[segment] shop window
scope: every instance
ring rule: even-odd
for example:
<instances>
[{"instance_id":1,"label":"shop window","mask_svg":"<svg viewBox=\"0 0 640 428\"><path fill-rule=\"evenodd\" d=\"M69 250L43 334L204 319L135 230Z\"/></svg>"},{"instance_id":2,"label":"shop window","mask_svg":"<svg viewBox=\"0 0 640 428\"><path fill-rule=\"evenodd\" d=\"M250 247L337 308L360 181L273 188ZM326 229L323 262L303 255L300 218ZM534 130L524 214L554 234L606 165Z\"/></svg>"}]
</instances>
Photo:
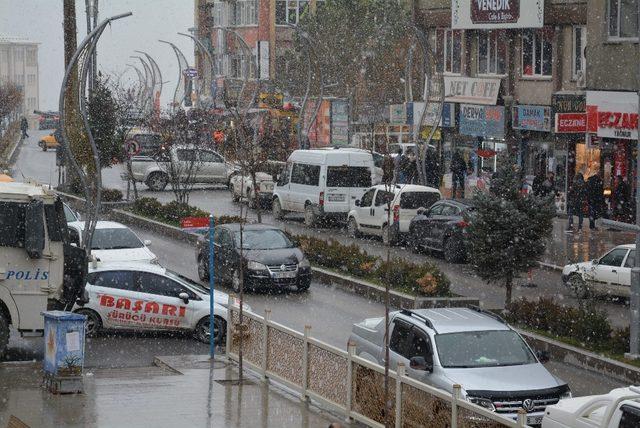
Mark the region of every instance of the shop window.
<instances>
[{"instance_id":1,"label":"shop window","mask_svg":"<svg viewBox=\"0 0 640 428\"><path fill-rule=\"evenodd\" d=\"M458 74L461 73L462 37L462 33L460 30L440 29L437 32L437 57L439 60L438 67L438 71L442 72Z\"/></svg>"},{"instance_id":2,"label":"shop window","mask_svg":"<svg viewBox=\"0 0 640 428\"><path fill-rule=\"evenodd\" d=\"M522 35L522 72L523 76L540 77L552 76L552 58L553 54L552 49L553 29L544 28L546 29L529 30L525 30Z\"/></svg>"},{"instance_id":3,"label":"shop window","mask_svg":"<svg viewBox=\"0 0 640 428\"><path fill-rule=\"evenodd\" d=\"M572 60L573 80L579 80L584 79L586 68L585 50L586 44L586 26L573 26L573 43Z\"/></svg>"},{"instance_id":4,"label":"shop window","mask_svg":"<svg viewBox=\"0 0 640 428\"><path fill-rule=\"evenodd\" d=\"M608 0L608 35L609 39L637 39L639 34L638 29L638 0Z\"/></svg>"},{"instance_id":5,"label":"shop window","mask_svg":"<svg viewBox=\"0 0 640 428\"><path fill-rule=\"evenodd\" d=\"M477 72L479 75L486 74L505 74L505 46L503 42L504 31L480 31L477 33L478 51L477 49L478 56L477 61L478 67Z\"/></svg>"}]
</instances>

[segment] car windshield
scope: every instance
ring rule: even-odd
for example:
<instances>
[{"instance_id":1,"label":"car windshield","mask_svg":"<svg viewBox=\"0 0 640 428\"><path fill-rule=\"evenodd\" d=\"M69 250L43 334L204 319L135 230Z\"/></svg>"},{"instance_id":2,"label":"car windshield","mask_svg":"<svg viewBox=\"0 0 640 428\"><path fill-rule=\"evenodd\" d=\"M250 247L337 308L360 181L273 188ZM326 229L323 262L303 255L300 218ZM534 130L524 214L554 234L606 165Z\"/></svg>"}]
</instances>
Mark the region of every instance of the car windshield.
<instances>
[{"instance_id":1,"label":"car windshield","mask_svg":"<svg viewBox=\"0 0 640 428\"><path fill-rule=\"evenodd\" d=\"M400 208L405 209L409 209L428 208L441 198L437 192L402 192L400 199Z\"/></svg>"},{"instance_id":2,"label":"car windshield","mask_svg":"<svg viewBox=\"0 0 640 428\"><path fill-rule=\"evenodd\" d=\"M435 336L440 364L445 368L470 368L506 366L532 364L538 362L526 344L518 334L511 330L497 330L495 331L481 331L441 334Z\"/></svg>"},{"instance_id":3,"label":"car windshield","mask_svg":"<svg viewBox=\"0 0 640 428\"><path fill-rule=\"evenodd\" d=\"M242 245L244 249L257 250L293 248L294 244L289 239L283 232L277 229L265 229L263 230L247 230L243 231ZM234 233L235 247L240 248L240 232L238 231Z\"/></svg>"},{"instance_id":4,"label":"car windshield","mask_svg":"<svg viewBox=\"0 0 640 428\"><path fill-rule=\"evenodd\" d=\"M168 277L186 285L198 292L202 294L209 294L209 290L200 284L197 283L187 277L166 269L165 274Z\"/></svg>"},{"instance_id":5,"label":"car windshield","mask_svg":"<svg viewBox=\"0 0 640 428\"><path fill-rule=\"evenodd\" d=\"M128 228L105 228L103 229L96 229L92 239L92 249L97 250L129 249L136 248L140 248L144 246L143 242Z\"/></svg>"}]
</instances>

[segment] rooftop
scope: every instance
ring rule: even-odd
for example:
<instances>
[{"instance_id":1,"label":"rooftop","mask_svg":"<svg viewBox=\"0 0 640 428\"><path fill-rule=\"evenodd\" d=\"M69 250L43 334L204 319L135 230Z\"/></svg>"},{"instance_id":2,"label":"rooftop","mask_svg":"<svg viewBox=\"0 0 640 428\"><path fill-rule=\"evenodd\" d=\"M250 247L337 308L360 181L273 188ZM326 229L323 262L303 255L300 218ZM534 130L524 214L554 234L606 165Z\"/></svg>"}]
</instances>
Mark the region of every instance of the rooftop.
<instances>
[{"instance_id":1,"label":"rooftop","mask_svg":"<svg viewBox=\"0 0 640 428\"><path fill-rule=\"evenodd\" d=\"M27 39L27 38L15 36L11 36L4 34L0 33L0 44L39 44L39 42L35 42Z\"/></svg>"}]
</instances>

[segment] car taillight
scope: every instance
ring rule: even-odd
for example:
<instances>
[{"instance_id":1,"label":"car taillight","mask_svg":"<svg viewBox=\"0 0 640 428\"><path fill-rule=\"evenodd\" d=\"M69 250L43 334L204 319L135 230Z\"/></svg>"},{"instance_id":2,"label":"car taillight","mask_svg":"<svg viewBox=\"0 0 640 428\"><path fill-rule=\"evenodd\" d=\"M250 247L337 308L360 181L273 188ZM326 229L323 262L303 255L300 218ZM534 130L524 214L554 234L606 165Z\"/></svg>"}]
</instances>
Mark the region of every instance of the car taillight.
<instances>
[{"instance_id":1,"label":"car taillight","mask_svg":"<svg viewBox=\"0 0 640 428\"><path fill-rule=\"evenodd\" d=\"M399 213L400 207L399 205L395 205L393 209L393 221L394 223L399 222Z\"/></svg>"},{"instance_id":2,"label":"car taillight","mask_svg":"<svg viewBox=\"0 0 640 428\"><path fill-rule=\"evenodd\" d=\"M462 220L458 222L457 221L456 225L461 228L465 228L470 225L469 224L469 223L463 220Z\"/></svg>"},{"instance_id":3,"label":"car taillight","mask_svg":"<svg viewBox=\"0 0 640 428\"><path fill-rule=\"evenodd\" d=\"M322 207L324 206L324 191L322 191L321 193L320 191L319 200L319 206Z\"/></svg>"}]
</instances>

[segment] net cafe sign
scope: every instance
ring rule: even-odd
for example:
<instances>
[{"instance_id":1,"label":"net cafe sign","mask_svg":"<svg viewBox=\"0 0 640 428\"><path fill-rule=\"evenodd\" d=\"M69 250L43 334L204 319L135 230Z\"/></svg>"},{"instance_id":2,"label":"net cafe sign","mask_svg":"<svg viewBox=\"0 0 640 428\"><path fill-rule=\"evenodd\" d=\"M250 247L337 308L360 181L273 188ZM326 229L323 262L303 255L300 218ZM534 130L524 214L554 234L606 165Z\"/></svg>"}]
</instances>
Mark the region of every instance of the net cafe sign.
<instances>
[{"instance_id":1,"label":"net cafe sign","mask_svg":"<svg viewBox=\"0 0 640 428\"><path fill-rule=\"evenodd\" d=\"M445 101L449 102L468 103L487 105L495 105L497 101L500 85L501 78L493 78L487 79L451 76L444 76L445 92Z\"/></svg>"},{"instance_id":2,"label":"net cafe sign","mask_svg":"<svg viewBox=\"0 0 640 428\"><path fill-rule=\"evenodd\" d=\"M539 28L543 27L544 11L544 0L452 0L452 29L480 29L503 28Z\"/></svg>"}]
</instances>

